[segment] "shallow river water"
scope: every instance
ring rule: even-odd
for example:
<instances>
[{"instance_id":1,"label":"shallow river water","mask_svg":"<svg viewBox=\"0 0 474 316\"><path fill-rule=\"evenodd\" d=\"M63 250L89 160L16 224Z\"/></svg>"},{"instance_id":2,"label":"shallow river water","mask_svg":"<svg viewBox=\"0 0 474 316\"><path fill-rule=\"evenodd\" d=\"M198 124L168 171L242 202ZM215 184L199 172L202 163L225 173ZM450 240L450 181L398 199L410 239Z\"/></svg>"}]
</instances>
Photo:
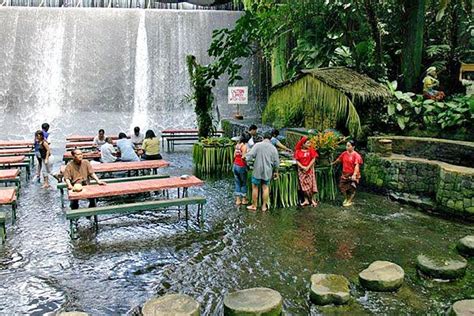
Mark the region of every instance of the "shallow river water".
<instances>
[{"instance_id":1,"label":"shallow river water","mask_svg":"<svg viewBox=\"0 0 474 316\"><path fill-rule=\"evenodd\" d=\"M201 303L203 315L222 315L223 296L232 290L262 286L278 290L284 298L284 307L287 315L312 315L345 312L352 314L441 314L456 300L474 296L474 262L471 258L466 276L460 281L445 283L424 279L417 274L414 267L417 254L455 253L455 241L467 234L474 234L474 228L471 224L437 218L410 207L393 202L385 197L365 192L359 193L354 208L344 209L337 204L323 204L315 209L276 209L267 214L251 213L233 206L233 179L207 180L204 187L191 190L191 194L207 196L205 226L199 227L192 216L189 222L178 219L176 211L137 214L116 218L102 218L98 235L93 234L89 221L81 219L79 239L72 242L68 234L69 226L60 205L59 194L55 189L45 190L36 182L23 183L16 226L8 225L8 240L0 249L0 314L41 314L64 310L81 310L95 315L132 313L150 297L164 293L179 292L191 295ZM309 303L308 292L310 275L314 273L341 273L351 280L354 300L346 307L317 308ZM389 260L402 266L406 273L405 285L396 293L382 293L366 292L357 285L357 274L375 260ZM160 172L175 175L192 173L191 151L187 148L172 154L164 153L164 158L172 163L171 167Z\"/></svg>"}]
</instances>

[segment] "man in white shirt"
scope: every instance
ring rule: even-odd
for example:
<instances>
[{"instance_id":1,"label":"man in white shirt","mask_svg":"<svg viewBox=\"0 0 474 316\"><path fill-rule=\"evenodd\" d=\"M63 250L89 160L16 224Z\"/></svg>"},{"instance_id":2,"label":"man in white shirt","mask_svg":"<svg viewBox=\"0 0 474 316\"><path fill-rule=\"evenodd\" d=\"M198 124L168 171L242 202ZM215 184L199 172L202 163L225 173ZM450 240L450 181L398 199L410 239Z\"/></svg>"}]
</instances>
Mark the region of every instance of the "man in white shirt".
<instances>
[{"instance_id":1,"label":"man in white shirt","mask_svg":"<svg viewBox=\"0 0 474 316\"><path fill-rule=\"evenodd\" d=\"M95 147L99 148L106 143L105 133L104 129L100 129L98 132L98 135L94 137L93 142L93 143Z\"/></svg>"},{"instance_id":2,"label":"man in white shirt","mask_svg":"<svg viewBox=\"0 0 474 316\"><path fill-rule=\"evenodd\" d=\"M136 145L140 145L142 144L144 139L144 136L141 132L140 134L140 129L137 125L134 129L134 132L130 135L130 139L133 144Z\"/></svg>"},{"instance_id":3,"label":"man in white shirt","mask_svg":"<svg viewBox=\"0 0 474 316\"><path fill-rule=\"evenodd\" d=\"M117 158L115 157L116 151L112 143L113 142L111 137L107 137L105 140L105 144L100 147L101 157L101 162L104 163L109 163L117 161Z\"/></svg>"}]
</instances>

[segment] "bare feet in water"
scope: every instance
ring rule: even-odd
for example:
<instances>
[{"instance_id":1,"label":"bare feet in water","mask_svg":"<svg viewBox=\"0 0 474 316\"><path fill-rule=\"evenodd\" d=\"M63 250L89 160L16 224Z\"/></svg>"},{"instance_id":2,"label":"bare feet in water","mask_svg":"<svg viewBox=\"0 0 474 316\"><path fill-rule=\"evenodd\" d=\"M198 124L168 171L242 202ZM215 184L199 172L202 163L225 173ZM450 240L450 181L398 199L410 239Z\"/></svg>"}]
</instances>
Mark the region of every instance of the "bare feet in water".
<instances>
[{"instance_id":1,"label":"bare feet in water","mask_svg":"<svg viewBox=\"0 0 474 316\"><path fill-rule=\"evenodd\" d=\"M258 209L254 206L253 205L249 205L248 207L247 205L247 210L254 212Z\"/></svg>"}]
</instances>

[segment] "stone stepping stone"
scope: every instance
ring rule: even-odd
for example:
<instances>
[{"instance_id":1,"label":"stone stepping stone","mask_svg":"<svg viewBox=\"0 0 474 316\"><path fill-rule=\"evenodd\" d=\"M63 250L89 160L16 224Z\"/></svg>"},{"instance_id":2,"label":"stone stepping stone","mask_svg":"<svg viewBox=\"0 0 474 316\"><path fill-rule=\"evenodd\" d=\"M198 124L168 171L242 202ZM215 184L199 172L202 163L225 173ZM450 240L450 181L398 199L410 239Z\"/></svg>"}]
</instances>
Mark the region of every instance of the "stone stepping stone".
<instances>
[{"instance_id":1,"label":"stone stepping stone","mask_svg":"<svg viewBox=\"0 0 474 316\"><path fill-rule=\"evenodd\" d=\"M465 273L467 265L467 261L462 257L458 256L442 258L435 258L429 257L425 255L419 255L417 258L417 267L420 271L429 276L436 278L449 280L458 278L462 277Z\"/></svg>"},{"instance_id":2,"label":"stone stepping stone","mask_svg":"<svg viewBox=\"0 0 474 316\"><path fill-rule=\"evenodd\" d=\"M244 315L247 316L276 316L282 314L282 307L283 299L279 292L268 288L253 288L242 290L227 294L224 299L224 316L231 316Z\"/></svg>"},{"instance_id":3,"label":"stone stepping stone","mask_svg":"<svg viewBox=\"0 0 474 316\"><path fill-rule=\"evenodd\" d=\"M156 297L151 299L145 303L142 309L142 314L145 316L200 316L200 304L190 296L183 294L168 294L160 297Z\"/></svg>"},{"instance_id":4,"label":"stone stepping stone","mask_svg":"<svg viewBox=\"0 0 474 316\"><path fill-rule=\"evenodd\" d=\"M310 298L312 302L318 305L336 304L339 305L344 304L348 302L350 298L349 282L344 276L332 274L315 274L311 276L311 283Z\"/></svg>"},{"instance_id":5,"label":"stone stepping stone","mask_svg":"<svg viewBox=\"0 0 474 316\"><path fill-rule=\"evenodd\" d=\"M450 309L448 315L463 316L470 316L474 315L474 299L468 299L466 300L461 300L454 303Z\"/></svg>"},{"instance_id":6,"label":"stone stepping stone","mask_svg":"<svg viewBox=\"0 0 474 316\"><path fill-rule=\"evenodd\" d=\"M457 243L457 248L461 254L469 256L474 256L474 235L468 235L470 236L466 236L459 240L458 245Z\"/></svg>"},{"instance_id":7,"label":"stone stepping stone","mask_svg":"<svg viewBox=\"0 0 474 316\"><path fill-rule=\"evenodd\" d=\"M399 265L386 261L376 261L371 263L368 268L359 273L359 280L361 285L366 288L370 290L377 291L392 291L396 290L403 284L404 278L404 271Z\"/></svg>"}]
</instances>

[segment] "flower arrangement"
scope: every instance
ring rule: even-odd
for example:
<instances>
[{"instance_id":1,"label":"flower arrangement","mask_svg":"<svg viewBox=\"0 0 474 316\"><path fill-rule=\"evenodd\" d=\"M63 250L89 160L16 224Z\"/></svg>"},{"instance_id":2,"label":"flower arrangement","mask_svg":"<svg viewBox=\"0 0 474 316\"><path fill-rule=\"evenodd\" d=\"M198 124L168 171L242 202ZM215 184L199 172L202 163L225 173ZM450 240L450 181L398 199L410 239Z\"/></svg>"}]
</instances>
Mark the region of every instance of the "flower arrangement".
<instances>
[{"instance_id":1,"label":"flower arrangement","mask_svg":"<svg viewBox=\"0 0 474 316\"><path fill-rule=\"evenodd\" d=\"M340 144L347 140L347 137L342 136L337 130L332 129L328 129L321 132L319 132L310 138L311 146L315 149L322 155L330 154L334 152Z\"/></svg>"}]
</instances>

